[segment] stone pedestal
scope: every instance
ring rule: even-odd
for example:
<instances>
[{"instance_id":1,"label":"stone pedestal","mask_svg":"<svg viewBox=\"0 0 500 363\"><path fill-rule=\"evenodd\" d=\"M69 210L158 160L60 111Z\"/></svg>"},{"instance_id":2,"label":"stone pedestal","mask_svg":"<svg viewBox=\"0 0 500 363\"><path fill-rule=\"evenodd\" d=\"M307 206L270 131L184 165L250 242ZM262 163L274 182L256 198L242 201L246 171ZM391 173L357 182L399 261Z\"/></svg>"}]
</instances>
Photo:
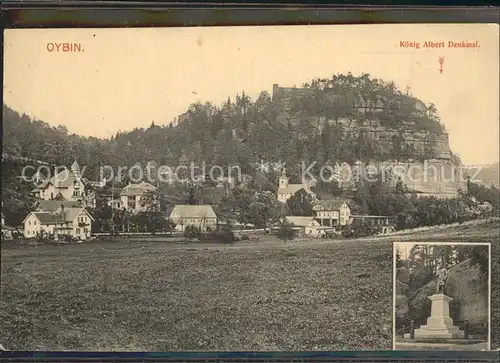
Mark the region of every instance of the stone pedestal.
<instances>
[{"instance_id":1,"label":"stone pedestal","mask_svg":"<svg viewBox=\"0 0 500 363\"><path fill-rule=\"evenodd\" d=\"M429 297L432 302L431 309L431 315L427 320L427 325L422 325L419 329L415 329L415 339L427 339L431 338L440 339L464 339L464 331L453 325L453 321L450 317L449 304L453 299L443 294L436 294Z\"/></svg>"}]
</instances>

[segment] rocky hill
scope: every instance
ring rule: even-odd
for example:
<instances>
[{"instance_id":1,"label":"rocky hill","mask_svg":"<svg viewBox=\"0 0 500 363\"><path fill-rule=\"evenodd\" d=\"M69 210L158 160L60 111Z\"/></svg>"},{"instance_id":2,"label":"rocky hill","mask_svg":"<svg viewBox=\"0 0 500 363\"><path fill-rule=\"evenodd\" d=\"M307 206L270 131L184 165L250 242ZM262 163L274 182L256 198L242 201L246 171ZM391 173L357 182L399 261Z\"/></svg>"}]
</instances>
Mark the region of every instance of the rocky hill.
<instances>
[{"instance_id":1,"label":"rocky hill","mask_svg":"<svg viewBox=\"0 0 500 363\"><path fill-rule=\"evenodd\" d=\"M335 127L345 133L364 133L369 140L377 143L381 149L383 153L391 154L395 144L401 144L401 154L393 157L422 158L420 157L450 160L452 156L449 146L449 137L440 123L432 104L428 107L421 101L407 94L402 94L395 89L390 91L388 86L380 86L377 81L362 77L350 81L354 85L346 90L331 81L327 81L325 85L317 82L302 88L273 86L273 95L272 99L278 110L278 119L282 122L300 123L304 119L313 124L317 124L320 129L324 129L325 124ZM349 77L339 76L334 80L343 85Z\"/></svg>"},{"instance_id":2,"label":"rocky hill","mask_svg":"<svg viewBox=\"0 0 500 363\"><path fill-rule=\"evenodd\" d=\"M500 188L500 163L496 163L492 164L483 165L475 166L469 166L465 168L469 173L470 176L474 178L477 182L488 187L493 185L497 188Z\"/></svg>"},{"instance_id":3,"label":"rocky hill","mask_svg":"<svg viewBox=\"0 0 500 363\"><path fill-rule=\"evenodd\" d=\"M450 151L447 136L434 105L426 105L408 93L402 93L393 83L371 78L367 74L357 77L349 75L334 75L331 79L315 80L299 89L286 89L275 85L273 95L263 92L253 102L243 91L234 101L230 99L219 106L208 103L191 105L187 111L167 125L157 125L152 121L149 127L118 133L109 139L101 139L70 134L64 126L53 127L45 122L22 115L4 105L3 110L3 152L13 156L32 158L59 165L70 165L75 159L86 168L86 176L90 179L97 178L99 167L103 165L131 167L137 163L144 165L152 160L161 165L175 166L193 162L197 165L240 166L243 173L252 176L256 173L255 165L261 161L272 162L285 161L292 183L299 177L302 163L316 163L312 171L318 173L321 166L344 162L351 165L361 160L363 164L371 163L416 166L421 169L420 163L426 160L448 167L461 163ZM459 185L437 179L412 186L405 180L409 187L422 193L439 196L455 196Z\"/></svg>"}]
</instances>

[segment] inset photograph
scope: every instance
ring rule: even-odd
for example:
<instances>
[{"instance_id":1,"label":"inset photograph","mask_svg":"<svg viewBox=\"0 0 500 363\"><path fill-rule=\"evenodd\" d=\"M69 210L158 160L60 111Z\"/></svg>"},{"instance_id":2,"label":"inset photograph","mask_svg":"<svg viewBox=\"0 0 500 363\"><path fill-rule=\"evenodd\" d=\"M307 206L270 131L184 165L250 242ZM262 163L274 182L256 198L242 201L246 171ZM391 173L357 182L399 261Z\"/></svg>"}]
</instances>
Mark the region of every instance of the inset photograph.
<instances>
[{"instance_id":1,"label":"inset photograph","mask_svg":"<svg viewBox=\"0 0 500 363\"><path fill-rule=\"evenodd\" d=\"M476 243L459 243L403 242L394 244L394 305L394 350L454 350L483 351L490 350L490 305L491 273L490 244Z\"/></svg>"}]
</instances>

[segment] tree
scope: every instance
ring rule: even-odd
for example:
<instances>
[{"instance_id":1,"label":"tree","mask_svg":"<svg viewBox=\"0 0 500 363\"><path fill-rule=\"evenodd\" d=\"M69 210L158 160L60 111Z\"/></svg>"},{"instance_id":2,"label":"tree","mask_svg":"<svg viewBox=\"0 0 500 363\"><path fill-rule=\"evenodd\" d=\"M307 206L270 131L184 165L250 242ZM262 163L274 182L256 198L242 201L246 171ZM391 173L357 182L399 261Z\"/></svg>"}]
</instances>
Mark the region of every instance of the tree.
<instances>
[{"instance_id":1,"label":"tree","mask_svg":"<svg viewBox=\"0 0 500 363\"><path fill-rule=\"evenodd\" d=\"M291 240L294 239L295 235L295 231L293 229L293 223L290 222L285 219L282 219L279 223L278 229L276 232L276 236L286 244L287 240Z\"/></svg>"},{"instance_id":2,"label":"tree","mask_svg":"<svg viewBox=\"0 0 500 363\"><path fill-rule=\"evenodd\" d=\"M143 196L141 196L140 201L141 206L145 207L146 212L156 213L161 212L160 198L160 194L158 189L154 189L156 190L149 190L145 192Z\"/></svg>"},{"instance_id":3,"label":"tree","mask_svg":"<svg viewBox=\"0 0 500 363\"><path fill-rule=\"evenodd\" d=\"M233 195L229 196L224 196L218 205L218 213L217 213L219 221L226 224L230 224L232 219L236 219L237 217L236 208L237 210L237 202Z\"/></svg>"},{"instance_id":4,"label":"tree","mask_svg":"<svg viewBox=\"0 0 500 363\"><path fill-rule=\"evenodd\" d=\"M312 196L303 189L301 189L298 191L288 199L286 203L288 211L289 211L290 215L297 216L313 216L313 211Z\"/></svg>"},{"instance_id":5,"label":"tree","mask_svg":"<svg viewBox=\"0 0 500 363\"><path fill-rule=\"evenodd\" d=\"M163 231L167 232L171 232L175 231L176 225L172 220L165 218L162 219L163 223L162 227Z\"/></svg>"},{"instance_id":6,"label":"tree","mask_svg":"<svg viewBox=\"0 0 500 363\"><path fill-rule=\"evenodd\" d=\"M252 224L259 227L264 227L262 228L267 229L269 225L278 221L281 215L281 203L277 201L275 195L269 192L264 192L260 193L256 192L253 199L248 206L248 214L250 218Z\"/></svg>"},{"instance_id":7,"label":"tree","mask_svg":"<svg viewBox=\"0 0 500 363\"><path fill-rule=\"evenodd\" d=\"M184 236L187 238L199 238L201 235L201 231L199 227L194 225L187 225L184 230Z\"/></svg>"},{"instance_id":8,"label":"tree","mask_svg":"<svg viewBox=\"0 0 500 363\"><path fill-rule=\"evenodd\" d=\"M188 192L186 198L186 204L191 205L195 205L197 204L197 200L195 191L195 187L190 185L188 188Z\"/></svg>"}]
</instances>

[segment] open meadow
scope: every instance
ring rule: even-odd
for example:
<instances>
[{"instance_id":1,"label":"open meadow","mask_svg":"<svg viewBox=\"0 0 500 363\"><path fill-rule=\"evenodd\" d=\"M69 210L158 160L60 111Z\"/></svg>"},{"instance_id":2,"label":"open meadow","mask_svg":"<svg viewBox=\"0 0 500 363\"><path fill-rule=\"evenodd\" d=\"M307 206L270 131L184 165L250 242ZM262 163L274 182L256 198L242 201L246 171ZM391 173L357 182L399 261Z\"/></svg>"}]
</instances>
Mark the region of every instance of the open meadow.
<instances>
[{"instance_id":1,"label":"open meadow","mask_svg":"<svg viewBox=\"0 0 500 363\"><path fill-rule=\"evenodd\" d=\"M186 245L151 241L91 242L80 244L24 246L4 246L2 250L0 316L0 343L8 350L138 350L155 351L178 350L392 350L392 242L404 240L419 241L492 241L492 349L498 349L498 289L499 276L498 233L500 222L495 220L478 225L466 225L435 231L431 229L410 235L354 240L298 240L286 244L271 237L259 242L237 242L233 245L192 243Z\"/></svg>"}]
</instances>

